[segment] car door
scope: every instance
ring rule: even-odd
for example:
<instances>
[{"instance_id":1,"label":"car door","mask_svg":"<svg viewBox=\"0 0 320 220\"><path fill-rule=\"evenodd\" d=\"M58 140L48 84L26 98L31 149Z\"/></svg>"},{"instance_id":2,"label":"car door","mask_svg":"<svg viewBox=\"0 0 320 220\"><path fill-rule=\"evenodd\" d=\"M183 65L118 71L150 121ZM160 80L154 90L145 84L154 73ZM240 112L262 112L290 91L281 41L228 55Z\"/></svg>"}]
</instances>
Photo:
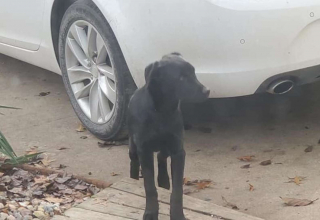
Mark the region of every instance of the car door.
<instances>
[{"instance_id":1,"label":"car door","mask_svg":"<svg viewBox=\"0 0 320 220\"><path fill-rule=\"evenodd\" d=\"M45 3L46 0L0 0L0 43L6 44L17 47L25 49L34 51L38 50L41 42L41 37L42 21Z\"/></svg>"}]
</instances>

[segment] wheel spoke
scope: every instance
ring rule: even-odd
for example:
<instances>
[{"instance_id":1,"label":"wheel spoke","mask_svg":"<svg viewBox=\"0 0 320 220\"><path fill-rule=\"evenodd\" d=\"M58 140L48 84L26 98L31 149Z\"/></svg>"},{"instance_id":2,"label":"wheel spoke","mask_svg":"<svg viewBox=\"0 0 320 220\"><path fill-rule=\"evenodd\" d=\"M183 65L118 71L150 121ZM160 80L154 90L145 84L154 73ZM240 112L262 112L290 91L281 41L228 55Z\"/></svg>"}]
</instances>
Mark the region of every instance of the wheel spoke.
<instances>
[{"instance_id":1,"label":"wheel spoke","mask_svg":"<svg viewBox=\"0 0 320 220\"><path fill-rule=\"evenodd\" d=\"M107 97L105 96L101 90L100 85L98 90L99 92L99 105L100 111L102 118L103 122L105 120L108 115L111 111Z\"/></svg>"},{"instance_id":2,"label":"wheel spoke","mask_svg":"<svg viewBox=\"0 0 320 220\"><path fill-rule=\"evenodd\" d=\"M75 40L69 37L67 39L67 43L70 49L74 55L81 65L87 68L89 68L88 67L89 59L88 61L87 57L79 45Z\"/></svg>"},{"instance_id":3,"label":"wheel spoke","mask_svg":"<svg viewBox=\"0 0 320 220\"><path fill-rule=\"evenodd\" d=\"M106 47L102 38L100 35L97 35L96 40L97 55L97 59L96 64L101 64L105 63L108 55Z\"/></svg>"},{"instance_id":4,"label":"wheel spoke","mask_svg":"<svg viewBox=\"0 0 320 220\"><path fill-rule=\"evenodd\" d=\"M91 88L94 82L95 81L91 81L91 82L80 89L74 93L76 98L76 99L80 99L86 97L88 97L90 93Z\"/></svg>"},{"instance_id":5,"label":"wheel spoke","mask_svg":"<svg viewBox=\"0 0 320 220\"><path fill-rule=\"evenodd\" d=\"M83 27L81 27L75 24L73 24L70 29L70 31L72 35L78 44L82 49L86 56L89 57L88 50L88 41L86 32Z\"/></svg>"},{"instance_id":6,"label":"wheel spoke","mask_svg":"<svg viewBox=\"0 0 320 220\"><path fill-rule=\"evenodd\" d=\"M89 25L88 28L87 35L88 47L88 51L89 57L93 57L94 55L98 55L94 53L97 53L97 49L96 42L97 34L93 27Z\"/></svg>"},{"instance_id":7,"label":"wheel spoke","mask_svg":"<svg viewBox=\"0 0 320 220\"><path fill-rule=\"evenodd\" d=\"M101 77L99 81L99 85L101 89L101 90L111 103L115 104L116 100L116 92L110 85L106 77Z\"/></svg>"},{"instance_id":8,"label":"wheel spoke","mask_svg":"<svg viewBox=\"0 0 320 220\"><path fill-rule=\"evenodd\" d=\"M98 65L97 67L100 72L101 73L107 77L108 78L114 81L115 81L115 75L114 75L112 67L111 67L107 65L103 64L104 65Z\"/></svg>"},{"instance_id":9,"label":"wheel spoke","mask_svg":"<svg viewBox=\"0 0 320 220\"><path fill-rule=\"evenodd\" d=\"M75 66L68 69L69 73L69 80L71 84L73 84L81 82L87 79L91 79L92 75L89 70L85 68L82 66Z\"/></svg>"},{"instance_id":10,"label":"wheel spoke","mask_svg":"<svg viewBox=\"0 0 320 220\"><path fill-rule=\"evenodd\" d=\"M90 110L91 120L95 122L98 122L100 114L99 113L99 91L98 87L99 87L97 79L93 84L90 91L89 100Z\"/></svg>"}]
</instances>

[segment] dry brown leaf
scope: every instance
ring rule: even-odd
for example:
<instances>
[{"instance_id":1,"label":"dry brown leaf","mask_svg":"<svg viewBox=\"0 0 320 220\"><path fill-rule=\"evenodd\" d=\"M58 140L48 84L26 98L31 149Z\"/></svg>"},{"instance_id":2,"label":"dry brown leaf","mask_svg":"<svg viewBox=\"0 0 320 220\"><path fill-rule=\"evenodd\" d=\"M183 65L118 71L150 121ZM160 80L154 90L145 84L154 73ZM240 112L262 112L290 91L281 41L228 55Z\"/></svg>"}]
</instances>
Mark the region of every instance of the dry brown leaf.
<instances>
[{"instance_id":1,"label":"dry brown leaf","mask_svg":"<svg viewBox=\"0 0 320 220\"><path fill-rule=\"evenodd\" d=\"M70 149L66 147L62 147L57 150L63 150Z\"/></svg>"},{"instance_id":2,"label":"dry brown leaf","mask_svg":"<svg viewBox=\"0 0 320 220\"><path fill-rule=\"evenodd\" d=\"M209 180L204 179L206 180L201 180L197 183L196 183L198 191L199 190L200 190L210 187L210 185L213 183L211 182L213 181Z\"/></svg>"},{"instance_id":3,"label":"dry brown leaf","mask_svg":"<svg viewBox=\"0 0 320 220\"><path fill-rule=\"evenodd\" d=\"M305 206L309 205L318 200L318 199L313 200L303 199L288 198L284 198L280 197L287 206Z\"/></svg>"},{"instance_id":4,"label":"dry brown leaf","mask_svg":"<svg viewBox=\"0 0 320 220\"><path fill-rule=\"evenodd\" d=\"M113 172L112 171L111 176L118 176L120 174Z\"/></svg>"},{"instance_id":5,"label":"dry brown leaf","mask_svg":"<svg viewBox=\"0 0 320 220\"><path fill-rule=\"evenodd\" d=\"M238 209L237 205L234 204L229 202L222 196L222 199L225 203L224 207L225 205L225 207L229 207L235 210L239 210L239 207Z\"/></svg>"},{"instance_id":6,"label":"dry brown leaf","mask_svg":"<svg viewBox=\"0 0 320 220\"><path fill-rule=\"evenodd\" d=\"M304 150L306 153L314 151L313 150L313 146L312 145L308 145L308 147Z\"/></svg>"},{"instance_id":7,"label":"dry brown leaf","mask_svg":"<svg viewBox=\"0 0 320 220\"><path fill-rule=\"evenodd\" d=\"M84 190L88 189L88 187L83 185L78 185L73 189L80 190Z\"/></svg>"},{"instance_id":8,"label":"dry brown leaf","mask_svg":"<svg viewBox=\"0 0 320 220\"><path fill-rule=\"evenodd\" d=\"M67 176L62 178L57 178L54 180L58 183L62 184L66 182L71 179L71 176Z\"/></svg>"},{"instance_id":9,"label":"dry brown leaf","mask_svg":"<svg viewBox=\"0 0 320 220\"><path fill-rule=\"evenodd\" d=\"M254 191L254 186L253 185L249 183L249 191Z\"/></svg>"},{"instance_id":10,"label":"dry brown leaf","mask_svg":"<svg viewBox=\"0 0 320 220\"><path fill-rule=\"evenodd\" d=\"M269 165L273 162L270 160L265 160L267 161L262 161L260 164L260 165L265 166Z\"/></svg>"},{"instance_id":11,"label":"dry brown leaf","mask_svg":"<svg viewBox=\"0 0 320 220\"><path fill-rule=\"evenodd\" d=\"M240 167L243 169L247 169L250 168L250 164L247 164Z\"/></svg>"},{"instance_id":12,"label":"dry brown leaf","mask_svg":"<svg viewBox=\"0 0 320 220\"><path fill-rule=\"evenodd\" d=\"M83 126L84 125L80 123L79 127L75 130L78 132L83 132L87 129Z\"/></svg>"},{"instance_id":13,"label":"dry brown leaf","mask_svg":"<svg viewBox=\"0 0 320 220\"><path fill-rule=\"evenodd\" d=\"M186 177L184 179L184 185L191 186L191 185L195 185L200 181L198 180L191 180L190 178Z\"/></svg>"},{"instance_id":14,"label":"dry brown leaf","mask_svg":"<svg viewBox=\"0 0 320 220\"><path fill-rule=\"evenodd\" d=\"M294 178L290 178L289 176L289 181L285 183L294 183L299 186L301 186L299 185L303 182L302 181L306 179L306 177L296 176Z\"/></svg>"},{"instance_id":15,"label":"dry brown leaf","mask_svg":"<svg viewBox=\"0 0 320 220\"><path fill-rule=\"evenodd\" d=\"M26 153L26 155L37 154L38 152L38 147L36 146L32 146L34 147L30 147L30 149L25 151Z\"/></svg>"},{"instance_id":16,"label":"dry brown leaf","mask_svg":"<svg viewBox=\"0 0 320 220\"><path fill-rule=\"evenodd\" d=\"M252 161L255 156L254 155L251 155L247 156L243 156L236 158L239 159L240 161L244 161L248 162Z\"/></svg>"},{"instance_id":17,"label":"dry brown leaf","mask_svg":"<svg viewBox=\"0 0 320 220\"><path fill-rule=\"evenodd\" d=\"M51 196L47 197L46 196L45 200L52 203L61 203L65 200L64 199L53 197L49 197Z\"/></svg>"},{"instance_id":18,"label":"dry brown leaf","mask_svg":"<svg viewBox=\"0 0 320 220\"><path fill-rule=\"evenodd\" d=\"M50 164L51 163L55 161L56 160L50 160L48 155L45 154L45 156L41 161L42 164L46 167L48 167Z\"/></svg>"},{"instance_id":19,"label":"dry brown leaf","mask_svg":"<svg viewBox=\"0 0 320 220\"><path fill-rule=\"evenodd\" d=\"M49 182L49 181L48 177L42 175L37 178L34 178L35 185L36 184L43 184Z\"/></svg>"}]
</instances>

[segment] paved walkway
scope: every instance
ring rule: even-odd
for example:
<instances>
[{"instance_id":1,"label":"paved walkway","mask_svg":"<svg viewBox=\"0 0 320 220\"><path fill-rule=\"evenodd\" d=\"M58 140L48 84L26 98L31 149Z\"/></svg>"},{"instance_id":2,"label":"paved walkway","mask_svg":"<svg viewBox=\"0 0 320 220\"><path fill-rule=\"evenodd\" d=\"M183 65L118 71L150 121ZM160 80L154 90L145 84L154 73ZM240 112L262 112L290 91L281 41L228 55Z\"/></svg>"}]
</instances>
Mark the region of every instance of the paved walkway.
<instances>
[{"instance_id":1,"label":"paved walkway","mask_svg":"<svg viewBox=\"0 0 320 220\"><path fill-rule=\"evenodd\" d=\"M77 206L67 211L64 216L55 216L52 220L126 220L130 219L141 220L144 212L145 203L144 192L142 181L138 181L130 179L123 179L98 194L92 198ZM184 196L184 212L187 219L192 220L261 220L263 219L255 217L207 202L188 196ZM158 188L160 207L159 220L170 220L169 211L170 191Z\"/></svg>"}]
</instances>

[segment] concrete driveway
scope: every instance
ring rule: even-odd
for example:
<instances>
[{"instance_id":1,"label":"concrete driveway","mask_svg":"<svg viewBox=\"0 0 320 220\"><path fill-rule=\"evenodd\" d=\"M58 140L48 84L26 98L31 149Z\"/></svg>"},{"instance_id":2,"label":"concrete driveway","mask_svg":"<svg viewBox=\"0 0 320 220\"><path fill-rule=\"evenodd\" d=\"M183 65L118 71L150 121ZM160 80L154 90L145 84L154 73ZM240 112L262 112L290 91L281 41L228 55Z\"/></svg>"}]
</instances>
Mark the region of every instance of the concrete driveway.
<instances>
[{"instance_id":1,"label":"concrete driveway","mask_svg":"<svg viewBox=\"0 0 320 220\"><path fill-rule=\"evenodd\" d=\"M212 187L190 195L224 206L222 196L239 207L240 211L269 220L318 220L320 215L320 200L306 207L285 207L279 197L288 197L314 199L320 198L320 146L318 142L320 138L320 82L300 88L296 88L291 92L283 96L275 96L264 94L247 97L214 100L198 106L187 106L184 110L187 119L194 127L186 132L185 143L187 154L186 177L193 179L212 179L215 183ZM109 148L99 148L97 144L98 140L88 132L78 133L75 130L80 123L74 113L64 89L61 77L55 74L5 56L0 55L0 105L13 106L23 108L19 110L0 109L0 129L6 136L14 148L19 154L23 154L29 147L38 146L40 151L46 151L51 158L56 160L51 166L67 165L66 171L89 176L112 182L128 176L129 166L128 151L126 146L121 146ZM296 176L306 177L300 186L293 183L287 183L290 177ZM254 154L255 158L253 162L240 162L237 157ZM272 159L272 164L267 166L260 166L260 161ZM308 145L314 146L313 151L308 153L304 151ZM202 127L212 128L212 133L204 133ZM48 96L40 97L39 92L50 92ZM239 167L246 164L251 164L249 169L243 169ZM254 185L254 190L249 192L249 184ZM118 173L120 176L111 176L112 172ZM58 150L65 146L68 150ZM87 139L80 138L87 135Z\"/></svg>"}]
</instances>

